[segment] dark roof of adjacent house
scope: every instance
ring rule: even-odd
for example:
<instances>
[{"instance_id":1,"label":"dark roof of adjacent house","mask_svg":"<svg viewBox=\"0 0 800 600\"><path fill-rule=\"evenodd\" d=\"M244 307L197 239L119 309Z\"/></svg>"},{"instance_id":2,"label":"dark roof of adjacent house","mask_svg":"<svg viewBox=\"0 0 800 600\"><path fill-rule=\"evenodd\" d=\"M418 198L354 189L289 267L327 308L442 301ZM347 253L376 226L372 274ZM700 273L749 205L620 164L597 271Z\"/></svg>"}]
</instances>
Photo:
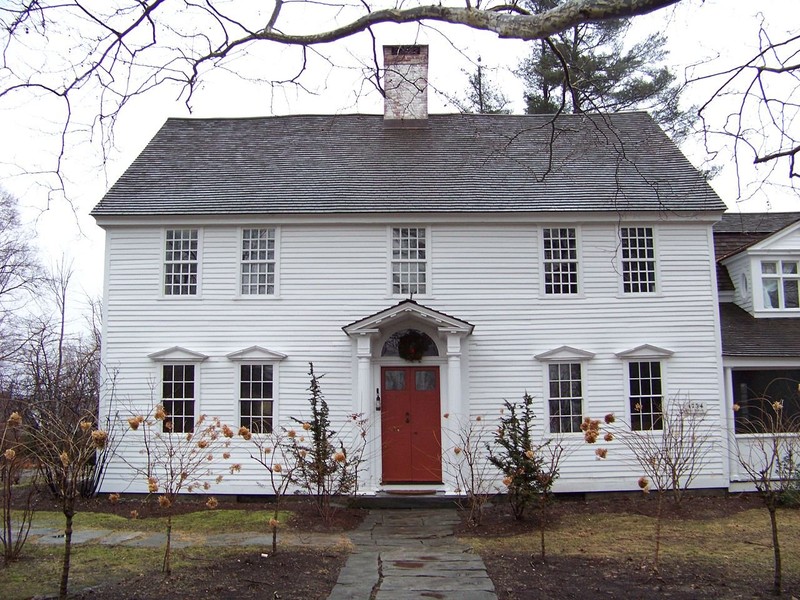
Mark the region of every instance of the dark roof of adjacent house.
<instances>
[{"instance_id":1,"label":"dark roof of adjacent house","mask_svg":"<svg viewBox=\"0 0 800 600\"><path fill-rule=\"evenodd\" d=\"M737 357L800 357L800 318L793 317L779 318L755 318L749 313L733 303L720 303L720 312L722 347L722 356Z\"/></svg>"},{"instance_id":2,"label":"dark roof of adjacent house","mask_svg":"<svg viewBox=\"0 0 800 600\"><path fill-rule=\"evenodd\" d=\"M723 214L721 220L713 225L715 255L717 262L717 270L718 290L723 291L734 291L734 286L725 267L720 263L723 259L738 253L800 220L800 212L752 213L731 213Z\"/></svg>"},{"instance_id":3,"label":"dark roof of adjacent house","mask_svg":"<svg viewBox=\"0 0 800 600\"><path fill-rule=\"evenodd\" d=\"M381 115L297 116L227 119L169 119L91 213L95 216L336 213L606 211L633 210L656 211L723 211L724 205L708 183L645 112L604 115L522 116L506 115L431 115L423 128L386 128Z\"/></svg>"}]
</instances>

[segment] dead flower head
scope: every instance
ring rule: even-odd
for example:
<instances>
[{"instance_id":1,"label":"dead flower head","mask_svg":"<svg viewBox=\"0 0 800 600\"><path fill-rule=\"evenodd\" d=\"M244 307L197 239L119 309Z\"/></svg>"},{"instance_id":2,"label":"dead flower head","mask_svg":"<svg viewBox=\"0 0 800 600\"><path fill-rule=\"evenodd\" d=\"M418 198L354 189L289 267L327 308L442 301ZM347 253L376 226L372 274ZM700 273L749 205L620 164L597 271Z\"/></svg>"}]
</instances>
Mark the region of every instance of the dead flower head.
<instances>
[{"instance_id":1,"label":"dead flower head","mask_svg":"<svg viewBox=\"0 0 800 600\"><path fill-rule=\"evenodd\" d=\"M230 473L233 474L241 471L241 464L236 463L238 464L233 464L229 469Z\"/></svg>"},{"instance_id":2,"label":"dead flower head","mask_svg":"<svg viewBox=\"0 0 800 600\"><path fill-rule=\"evenodd\" d=\"M241 427L240 427L238 431L238 435L239 435L246 440L250 440L252 437L252 435L250 431L247 427L243 426Z\"/></svg>"},{"instance_id":3,"label":"dead flower head","mask_svg":"<svg viewBox=\"0 0 800 600\"><path fill-rule=\"evenodd\" d=\"M510 487L513 481L513 480L510 476L506 476L502 481L502 482L506 487Z\"/></svg>"},{"instance_id":4,"label":"dead flower head","mask_svg":"<svg viewBox=\"0 0 800 600\"><path fill-rule=\"evenodd\" d=\"M100 430L96 430L91 433L92 443L96 448L101 449L105 447L108 438L108 434L104 431Z\"/></svg>"},{"instance_id":5,"label":"dead flower head","mask_svg":"<svg viewBox=\"0 0 800 600\"><path fill-rule=\"evenodd\" d=\"M224 452L222 456L224 460L225 459L229 459L231 455L230 452Z\"/></svg>"},{"instance_id":6,"label":"dead flower head","mask_svg":"<svg viewBox=\"0 0 800 600\"><path fill-rule=\"evenodd\" d=\"M303 430L308 431L311 429L311 424L307 422L304 422L302 425Z\"/></svg>"},{"instance_id":7,"label":"dead flower head","mask_svg":"<svg viewBox=\"0 0 800 600\"><path fill-rule=\"evenodd\" d=\"M151 493L156 493L158 490L158 483L156 478L154 477L149 477L148 480L148 491Z\"/></svg>"},{"instance_id":8,"label":"dead flower head","mask_svg":"<svg viewBox=\"0 0 800 600\"><path fill-rule=\"evenodd\" d=\"M218 507L218 501L215 497L211 496L213 497L209 497L206 503L206 507L213 510L214 509Z\"/></svg>"},{"instance_id":9,"label":"dead flower head","mask_svg":"<svg viewBox=\"0 0 800 600\"><path fill-rule=\"evenodd\" d=\"M7 424L12 427L21 425L22 421L22 417L19 412L13 411L7 420Z\"/></svg>"},{"instance_id":10,"label":"dead flower head","mask_svg":"<svg viewBox=\"0 0 800 600\"><path fill-rule=\"evenodd\" d=\"M611 432L607 432L604 437L604 441L609 442L613 441L614 437L612 433Z\"/></svg>"},{"instance_id":11,"label":"dead flower head","mask_svg":"<svg viewBox=\"0 0 800 600\"><path fill-rule=\"evenodd\" d=\"M643 477L640 477L637 483L640 488L645 493L649 493L649 481L646 477L642 476Z\"/></svg>"},{"instance_id":12,"label":"dead flower head","mask_svg":"<svg viewBox=\"0 0 800 600\"><path fill-rule=\"evenodd\" d=\"M4 453L4 458L9 462L13 461L15 459L16 455L16 453L14 449L8 448Z\"/></svg>"},{"instance_id":13,"label":"dead flower head","mask_svg":"<svg viewBox=\"0 0 800 600\"><path fill-rule=\"evenodd\" d=\"M199 442L198 440L197 446L202 449L208 447L209 443L207 440L200 440Z\"/></svg>"},{"instance_id":14,"label":"dead flower head","mask_svg":"<svg viewBox=\"0 0 800 600\"><path fill-rule=\"evenodd\" d=\"M455 447L453 451L454 451L454 454L459 455L462 451L463 450L459 447Z\"/></svg>"},{"instance_id":15,"label":"dead flower head","mask_svg":"<svg viewBox=\"0 0 800 600\"><path fill-rule=\"evenodd\" d=\"M609 413L605 415L604 420L606 424L612 424L616 421L614 413Z\"/></svg>"},{"instance_id":16,"label":"dead flower head","mask_svg":"<svg viewBox=\"0 0 800 600\"><path fill-rule=\"evenodd\" d=\"M155 419L160 420L164 420L167 416L167 414L163 405L160 404L156 406L154 415Z\"/></svg>"},{"instance_id":17,"label":"dead flower head","mask_svg":"<svg viewBox=\"0 0 800 600\"><path fill-rule=\"evenodd\" d=\"M130 518L133 519L137 519L139 516L139 514L137 510L131 510L130 513Z\"/></svg>"},{"instance_id":18,"label":"dead flower head","mask_svg":"<svg viewBox=\"0 0 800 600\"><path fill-rule=\"evenodd\" d=\"M607 449L603 448L597 448L595 451L596 456L599 460L603 460L606 459L607 455Z\"/></svg>"},{"instance_id":19,"label":"dead flower head","mask_svg":"<svg viewBox=\"0 0 800 600\"><path fill-rule=\"evenodd\" d=\"M69 466L70 462L70 460L69 455L64 450L60 455L59 457L62 464L65 468Z\"/></svg>"},{"instance_id":20,"label":"dead flower head","mask_svg":"<svg viewBox=\"0 0 800 600\"><path fill-rule=\"evenodd\" d=\"M278 527L279 523L279 521L278 520L274 518L270 518L269 523L270 528L274 529Z\"/></svg>"},{"instance_id":21,"label":"dead flower head","mask_svg":"<svg viewBox=\"0 0 800 600\"><path fill-rule=\"evenodd\" d=\"M127 419L130 429L136 431L139 427L144 421L144 417L140 415L136 415L131 417Z\"/></svg>"},{"instance_id":22,"label":"dead flower head","mask_svg":"<svg viewBox=\"0 0 800 600\"><path fill-rule=\"evenodd\" d=\"M80 429L85 432L91 429L92 425L91 421L83 420L79 422L79 425Z\"/></svg>"},{"instance_id":23,"label":"dead flower head","mask_svg":"<svg viewBox=\"0 0 800 600\"><path fill-rule=\"evenodd\" d=\"M231 438L234 436L234 432L231 427L226 424L222 426L222 430L223 436L227 438Z\"/></svg>"},{"instance_id":24,"label":"dead flower head","mask_svg":"<svg viewBox=\"0 0 800 600\"><path fill-rule=\"evenodd\" d=\"M290 438L294 438L296 437L296 433L293 429L289 429L287 433L287 436Z\"/></svg>"},{"instance_id":25,"label":"dead flower head","mask_svg":"<svg viewBox=\"0 0 800 600\"><path fill-rule=\"evenodd\" d=\"M334 459L335 461L340 463L345 462L346 458L346 456L344 452L340 451L334 454Z\"/></svg>"},{"instance_id":26,"label":"dead flower head","mask_svg":"<svg viewBox=\"0 0 800 600\"><path fill-rule=\"evenodd\" d=\"M108 497L109 502L112 504L117 504L120 500L121 497L119 493L110 493Z\"/></svg>"},{"instance_id":27,"label":"dead flower head","mask_svg":"<svg viewBox=\"0 0 800 600\"><path fill-rule=\"evenodd\" d=\"M169 508L172 506L172 502L167 496L161 495L163 496L159 496L158 501L160 507L163 508Z\"/></svg>"},{"instance_id":28,"label":"dead flower head","mask_svg":"<svg viewBox=\"0 0 800 600\"><path fill-rule=\"evenodd\" d=\"M738 403L734 403L732 407L732 408L734 412L738 412L740 409L741 408L739 404Z\"/></svg>"},{"instance_id":29,"label":"dead flower head","mask_svg":"<svg viewBox=\"0 0 800 600\"><path fill-rule=\"evenodd\" d=\"M272 468L273 472L277 473L281 473L282 472L282 468L281 464L274 464Z\"/></svg>"}]
</instances>

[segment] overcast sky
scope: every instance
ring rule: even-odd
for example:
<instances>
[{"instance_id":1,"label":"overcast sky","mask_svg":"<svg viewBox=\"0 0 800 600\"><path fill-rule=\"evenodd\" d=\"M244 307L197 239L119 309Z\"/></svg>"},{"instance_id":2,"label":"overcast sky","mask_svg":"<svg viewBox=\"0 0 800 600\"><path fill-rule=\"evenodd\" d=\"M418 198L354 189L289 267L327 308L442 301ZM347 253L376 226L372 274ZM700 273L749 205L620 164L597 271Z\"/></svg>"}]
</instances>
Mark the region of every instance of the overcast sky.
<instances>
[{"instance_id":1,"label":"overcast sky","mask_svg":"<svg viewBox=\"0 0 800 600\"><path fill-rule=\"evenodd\" d=\"M0 150L0 175L4 187L22 199L26 217L38 231L39 241L48 262L58 261L62 255L74 261L79 286L95 297L102 293L103 234L87 214L168 117L190 115L185 103L175 98L175 90L165 90L133 101L117 124L114 149L105 157L84 135L69 136L70 157L65 170L71 205L56 197L49 203L43 177L23 174L52 165L54 124L62 108L48 99L32 103L29 98L0 104L0 129L3 141ZM368 61L371 51L367 35L325 48L332 53L334 66L317 58L305 78L310 91L290 87L275 88L265 83L246 83L220 69L207 76L193 102L191 116L208 117L229 117L279 114L382 113L382 98L365 82L359 65ZM671 62L678 66L678 78L683 78L686 66L715 56L722 68L752 55L757 42L758 10L777 31L800 26L798 0L771 0L756 3L749 0L685 0L680 6L637 19L634 35L646 35L651 31L665 31L670 38ZM513 112L523 112L522 87L512 74L529 47L523 42L497 39L495 35L452 27L440 28L389 25L376 28L379 44L429 43L430 47L430 112L455 112L452 97L464 94L467 74L478 56L512 102ZM764 194L748 188L739 200L735 177L729 168L712 183L726 203L737 210L800 210L799 196L771 188ZM297 49L277 49L265 65L249 58L230 65L251 72L263 68L265 79L281 65L291 65ZM702 166L707 155L699 145L689 143L683 149L697 166ZM688 91L693 102L703 102L712 89L698 84ZM75 108L83 123L92 119Z\"/></svg>"}]
</instances>

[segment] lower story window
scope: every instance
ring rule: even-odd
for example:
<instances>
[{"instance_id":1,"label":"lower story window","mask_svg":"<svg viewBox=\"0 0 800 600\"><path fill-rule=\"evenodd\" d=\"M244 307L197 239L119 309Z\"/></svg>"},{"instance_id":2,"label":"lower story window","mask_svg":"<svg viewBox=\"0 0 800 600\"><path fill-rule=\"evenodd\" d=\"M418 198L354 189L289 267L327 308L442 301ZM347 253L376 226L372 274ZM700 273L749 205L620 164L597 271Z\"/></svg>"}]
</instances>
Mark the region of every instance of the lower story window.
<instances>
[{"instance_id":1,"label":"lower story window","mask_svg":"<svg viewBox=\"0 0 800 600\"><path fill-rule=\"evenodd\" d=\"M240 365L240 425L247 428L254 433L271 433L273 429L273 366L260 364Z\"/></svg>"},{"instance_id":2,"label":"lower story window","mask_svg":"<svg viewBox=\"0 0 800 600\"><path fill-rule=\"evenodd\" d=\"M549 399L550 429L551 433L571 433L580 431L580 427L582 419L582 392L581 369L580 363L549 364Z\"/></svg>"},{"instance_id":3,"label":"lower story window","mask_svg":"<svg viewBox=\"0 0 800 600\"><path fill-rule=\"evenodd\" d=\"M195 407L195 365L164 365L162 369L162 404L167 416L164 420L163 432L184 433L193 432Z\"/></svg>"},{"instance_id":4,"label":"lower story window","mask_svg":"<svg viewBox=\"0 0 800 600\"><path fill-rule=\"evenodd\" d=\"M775 431L775 428L800 419L800 369L737 370L732 373L733 384L735 433L765 433ZM783 423L775 421L779 414Z\"/></svg>"},{"instance_id":5,"label":"lower story window","mask_svg":"<svg viewBox=\"0 0 800 600\"><path fill-rule=\"evenodd\" d=\"M660 362L653 361L629 363L629 396L631 419L631 426L633 430L662 430L663 402L661 367Z\"/></svg>"}]
</instances>

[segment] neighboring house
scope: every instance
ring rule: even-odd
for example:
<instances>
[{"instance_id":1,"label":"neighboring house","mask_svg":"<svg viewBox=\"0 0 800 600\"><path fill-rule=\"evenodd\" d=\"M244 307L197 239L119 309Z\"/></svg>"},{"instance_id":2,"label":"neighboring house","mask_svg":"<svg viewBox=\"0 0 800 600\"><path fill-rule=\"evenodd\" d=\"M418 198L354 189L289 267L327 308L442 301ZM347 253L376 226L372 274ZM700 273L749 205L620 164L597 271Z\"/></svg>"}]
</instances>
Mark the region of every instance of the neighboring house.
<instances>
[{"instance_id":1,"label":"neighboring house","mask_svg":"<svg viewBox=\"0 0 800 600\"><path fill-rule=\"evenodd\" d=\"M308 364L312 361L335 422L361 412L369 419L369 444L362 492L422 490L453 493L456 484L451 465L454 424L479 417L491 428L498 420L503 399L520 400L526 391L536 398L537 437L560 436L575 448L559 471L558 491L632 490L640 474L617 444L607 460L599 461L579 430L581 417L613 413L637 430L659 429L665 404L689 399L705 408L716 451L705 462L697 487L728 487L728 405L724 401L712 225L726 208L707 183L646 113L544 116L426 114L427 47L385 48L386 114L169 120L91 213L106 232L105 304L103 362L115 375L113 394L107 384L104 408L123 418L164 402L178 432L190 430L200 413L218 417L224 422L269 431L308 415ZM262 494L264 475L239 439L232 451L243 471L227 477L217 493ZM107 491L144 491L147 486L119 459L110 466L104 485ZM139 450L127 435L121 454L135 463Z\"/></svg>"},{"instance_id":2,"label":"neighboring house","mask_svg":"<svg viewBox=\"0 0 800 600\"><path fill-rule=\"evenodd\" d=\"M761 213L741 214L729 213L713 227L717 259L723 360L726 396L731 405L736 404L739 410L729 412L729 429L735 432L738 445L744 445L757 433L765 404L781 400L786 416L800 415L800 300L798 293L800 282L800 213ZM735 453L731 452L731 479L734 487L748 478L739 465Z\"/></svg>"}]
</instances>

